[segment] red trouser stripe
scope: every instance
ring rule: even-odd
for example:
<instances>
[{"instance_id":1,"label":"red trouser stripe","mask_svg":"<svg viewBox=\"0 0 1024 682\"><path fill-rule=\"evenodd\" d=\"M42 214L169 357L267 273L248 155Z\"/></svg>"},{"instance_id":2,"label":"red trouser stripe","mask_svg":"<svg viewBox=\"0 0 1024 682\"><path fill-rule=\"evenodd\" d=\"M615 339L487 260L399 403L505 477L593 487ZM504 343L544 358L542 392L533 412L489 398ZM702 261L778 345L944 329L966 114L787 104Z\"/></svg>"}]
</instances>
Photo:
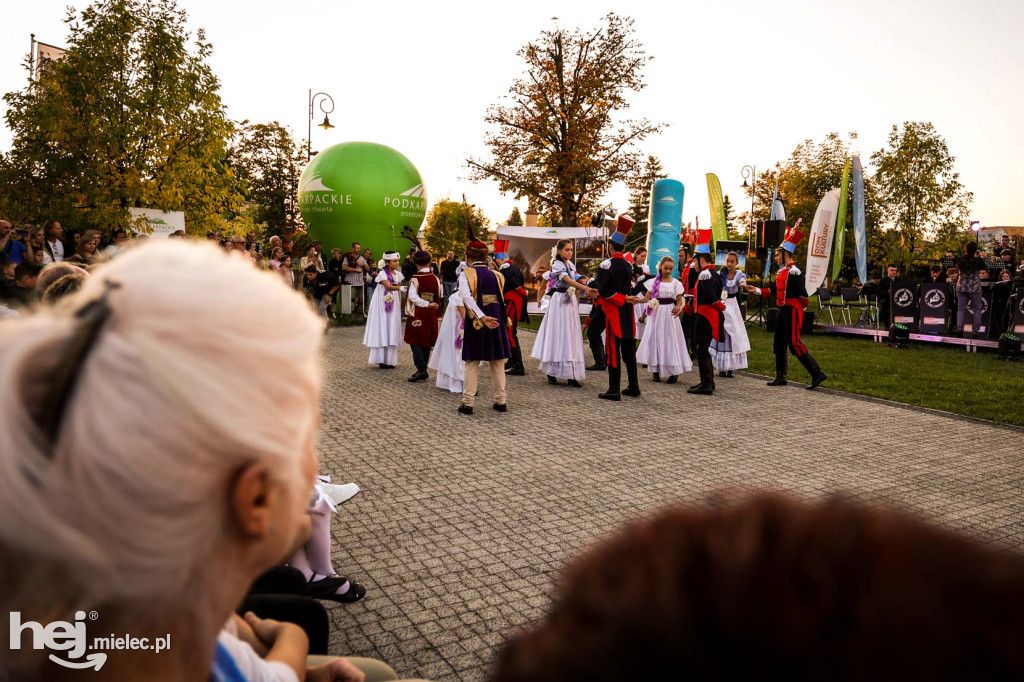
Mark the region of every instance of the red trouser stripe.
<instances>
[{"instance_id":1,"label":"red trouser stripe","mask_svg":"<svg viewBox=\"0 0 1024 682\"><path fill-rule=\"evenodd\" d=\"M794 306L790 306L793 314L791 316L791 344L797 357L801 357L807 353L807 349L801 341L800 332L802 326L803 312L801 308Z\"/></svg>"}]
</instances>

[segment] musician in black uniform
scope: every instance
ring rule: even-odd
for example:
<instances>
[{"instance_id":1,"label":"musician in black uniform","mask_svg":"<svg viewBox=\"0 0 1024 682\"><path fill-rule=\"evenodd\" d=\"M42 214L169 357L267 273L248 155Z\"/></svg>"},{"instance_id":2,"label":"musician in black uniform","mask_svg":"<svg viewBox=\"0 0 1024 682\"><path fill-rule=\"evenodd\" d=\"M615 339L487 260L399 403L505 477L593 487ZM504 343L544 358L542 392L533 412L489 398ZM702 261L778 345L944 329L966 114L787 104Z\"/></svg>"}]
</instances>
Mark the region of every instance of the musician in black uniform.
<instances>
[{"instance_id":1,"label":"musician in black uniform","mask_svg":"<svg viewBox=\"0 0 1024 682\"><path fill-rule=\"evenodd\" d=\"M698 239L694 257L695 267L688 272L693 273L693 313L694 325L692 338L700 375L700 383L690 387L687 393L706 395L713 395L715 388L713 363L710 353L711 340L723 341L725 304L721 302L722 284L721 276L714 268L714 257L710 250L711 229L703 228L698 230Z\"/></svg>"},{"instance_id":2,"label":"musician in black uniform","mask_svg":"<svg viewBox=\"0 0 1024 682\"><path fill-rule=\"evenodd\" d=\"M599 394L599 398L617 401L621 400L620 395L639 397L641 393L638 383L636 359L634 306L638 298L630 294L632 287L632 266L623 256L625 238L634 222L627 214L619 215L616 231L609 243L613 256L600 264L597 277L598 301L606 317L605 326L609 387L606 392ZM620 392L622 363L627 367L628 387Z\"/></svg>"},{"instance_id":3,"label":"musician in black uniform","mask_svg":"<svg viewBox=\"0 0 1024 682\"><path fill-rule=\"evenodd\" d=\"M786 237L781 249L775 251L776 261L780 266L775 283L768 288L759 288L749 285L745 286L745 291L765 297L775 297L778 307L778 313L774 335L773 349L776 361L776 378L768 386L785 386L787 382L788 356L787 349L795 355L811 376L811 384L806 388L813 390L828 378L801 340L801 330L804 309L808 306L804 276L794 263L793 254L797 245L805 235L797 229L800 223L799 219L795 225L787 229Z\"/></svg>"}]
</instances>

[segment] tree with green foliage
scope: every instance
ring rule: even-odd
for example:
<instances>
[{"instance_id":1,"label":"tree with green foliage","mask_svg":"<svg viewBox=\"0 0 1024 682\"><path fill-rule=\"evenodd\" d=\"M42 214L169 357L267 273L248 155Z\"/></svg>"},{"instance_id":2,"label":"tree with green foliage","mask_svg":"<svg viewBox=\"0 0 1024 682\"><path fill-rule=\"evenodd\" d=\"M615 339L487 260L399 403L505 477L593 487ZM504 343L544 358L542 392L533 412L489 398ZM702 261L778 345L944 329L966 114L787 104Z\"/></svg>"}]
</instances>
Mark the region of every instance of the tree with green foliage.
<instances>
[{"instance_id":1,"label":"tree with green foliage","mask_svg":"<svg viewBox=\"0 0 1024 682\"><path fill-rule=\"evenodd\" d=\"M486 241L492 237L489 228L490 222L480 208L443 197L434 203L427 215L425 231L427 248L434 254L443 254L451 250L461 257L468 242L466 226L468 215L477 238Z\"/></svg>"},{"instance_id":2,"label":"tree with green foliage","mask_svg":"<svg viewBox=\"0 0 1024 682\"><path fill-rule=\"evenodd\" d=\"M484 140L491 159L468 158L467 162L472 180L496 180L502 192L537 200L540 211L558 226L575 226L588 221L611 185L638 173L642 162L635 145L663 127L646 119L634 120L618 116L629 107L628 94L644 89L643 69L650 59L636 37L632 19L611 13L604 17L603 24L585 33L577 29L569 30L559 26L543 31L538 39L525 45L517 54L526 62L526 74L513 82L507 100L489 107L484 119L491 127Z\"/></svg>"},{"instance_id":3,"label":"tree with green foliage","mask_svg":"<svg viewBox=\"0 0 1024 682\"><path fill-rule=\"evenodd\" d=\"M507 226L523 226L523 220L519 210L518 206L513 208L513 209L507 221Z\"/></svg>"},{"instance_id":4,"label":"tree with green foliage","mask_svg":"<svg viewBox=\"0 0 1024 682\"><path fill-rule=\"evenodd\" d=\"M746 225L738 221L734 208L727 193L723 198L723 204L729 239L734 240L745 239L746 235Z\"/></svg>"},{"instance_id":5,"label":"tree with green foliage","mask_svg":"<svg viewBox=\"0 0 1024 682\"><path fill-rule=\"evenodd\" d=\"M49 62L23 89L3 96L8 108L5 117L14 139L11 149L0 161L0 208L17 220L40 222L51 217L77 229L94 228L107 233L132 223L127 208L145 207L184 212L189 233L200 233L218 226L224 214L241 206L240 184L227 164L227 146L233 131L218 93L219 82L209 65L212 48L201 29L190 34L185 13L173 0L98 0L80 13L68 9L68 49L61 59Z\"/></svg>"},{"instance_id":6,"label":"tree with green foliage","mask_svg":"<svg viewBox=\"0 0 1024 682\"><path fill-rule=\"evenodd\" d=\"M954 167L955 159L949 152L945 139L940 136L930 122L907 122L901 127L893 126L885 147L873 153L870 159L876 168L874 180L878 190L878 199L884 207L887 221L899 234L900 251L894 261L902 265L914 257L929 255L931 250L925 240L939 236L946 238L969 227L969 207L974 195L965 190Z\"/></svg>"},{"instance_id":7,"label":"tree with green foliage","mask_svg":"<svg viewBox=\"0 0 1024 682\"><path fill-rule=\"evenodd\" d=\"M298 199L298 184L306 159L305 149L293 138L289 130L277 122L254 124L243 120L236 128L236 134L228 157L231 168L245 187L245 197L252 215L253 222L264 225L269 234L280 234L294 231L301 223Z\"/></svg>"}]
</instances>

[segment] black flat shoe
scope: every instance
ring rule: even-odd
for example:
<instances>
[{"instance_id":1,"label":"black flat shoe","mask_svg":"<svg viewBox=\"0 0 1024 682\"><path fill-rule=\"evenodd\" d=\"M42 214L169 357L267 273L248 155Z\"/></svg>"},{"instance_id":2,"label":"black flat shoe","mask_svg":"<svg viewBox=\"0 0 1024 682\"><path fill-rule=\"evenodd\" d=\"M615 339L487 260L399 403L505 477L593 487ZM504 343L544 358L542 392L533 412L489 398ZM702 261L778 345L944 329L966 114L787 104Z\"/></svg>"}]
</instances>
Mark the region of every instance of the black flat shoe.
<instances>
[{"instance_id":1,"label":"black flat shoe","mask_svg":"<svg viewBox=\"0 0 1024 682\"><path fill-rule=\"evenodd\" d=\"M729 378L733 378L734 376L734 372L731 370L730 370L726 373L726 377Z\"/></svg>"},{"instance_id":2,"label":"black flat shoe","mask_svg":"<svg viewBox=\"0 0 1024 682\"><path fill-rule=\"evenodd\" d=\"M324 599L341 603L353 603L362 599L366 593L366 588L363 586L349 580L349 589L343 594L332 593L320 596L319 599ZM347 579L342 578L343 581Z\"/></svg>"},{"instance_id":3,"label":"black flat shoe","mask_svg":"<svg viewBox=\"0 0 1024 682\"><path fill-rule=\"evenodd\" d=\"M676 384L678 380L678 375L674 375L669 378L666 381L667 384Z\"/></svg>"},{"instance_id":4,"label":"black flat shoe","mask_svg":"<svg viewBox=\"0 0 1024 682\"><path fill-rule=\"evenodd\" d=\"M496 403L493 405L493 409L498 412L505 413L508 411L507 404L500 404Z\"/></svg>"},{"instance_id":5,"label":"black flat shoe","mask_svg":"<svg viewBox=\"0 0 1024 682\"><path fill-rule=\"evenodd\" d=\"M557 380L554 376L548 375L547 378L549 384L552 385L557 385Z\"/></svg>"},{"instance_id":6,"label":"black flat shoe","mask_svg":"<svg viewBox=\"0 0 1024 682\"><path fill-rule=\"evenodd\" d=\"M686 391L691 394L704 395L713 395L714 391L712 387L708 386L704 386L698 385L697 387L691 388Z\"/></svg>"},{"instance_id":7,"label":"black flat shoe","mask_svg":"<svg viewBox=\"0 0 1024 682\"><path fill-rule=\"evenodd\" d=\"M616 392L605 392L598 395L599 398L607 400L616 401L621 401L621 397L620 393Z\"/></svg>"},{"instance_id":8,"label":"black flat shoe","mask_svg":"<svg viewBox=\"0 0 1024 682\"><path fill-rule=\"evenodd\" d=\"M637 387L628 387L622 390L620 394L631 397L640 397L642 391Z\"/></svg>"},{"instance_id":9,"label":"black flat shoe","mask_svg":"<svg viewBox=\"0 0 1024 682\"><path fill-rule=\"evenodd\" d=\"M819 386L827 379L827 375L823 373L818 376L812 378L812 382L807 388L807 390L814 390Z\"/></svg>"},{"instance_id":10,"label":"black flat shoe","mask_svg":"<svg viewBox=\"0 0 1024 682\"><path fill-rule=\"evenodd\" d=\"M524 369L520 368L514 368L505 371L506 376L523 376L526 374Z\"/></svg>"},{"instance_id":11,"label":"black flat shoe","mask_svg":"<svg viewBox=\"0 0 1024 682\"><path fill-rule=\"evenodd\" d=\"M719 374L720 377L727 377L727 372L725 371L720 371Z\"/></svg>"},{"instance_id":12,"label":"black flat shoe","mask_svg":"<svg viewBox=\"0 0 1024 682\"><path fill-rule=\"evenodd\" d=\"M660 380L660 375L658 372L654 372L656 373L653 373L653 381L656 383L660 383L661 379Z\"/></svg>"},{"instance_id":13,"label":"black flat shoe","mask_svg":"<svg viewBox=\"0 0 1024 682\"><path fill-rule=\"evenodd\" d=\"M606 371L607 367L608 366L604 365L595 364L584 368L588 371Z\"/></svg>"},{"instance_id":14,"label":"black flat shoe","mask_svg":"<svg viewBox=\"0 0 1024 682\"><path fill-rule=\"evenodd\" d=\"M704 384L699 383L689 387L689 389L695 389L700 387Z\"/></svg>"},{"instance_id":15,"label":"black flat shoe","mask_svg":"<svg viewBox=\"0 0 1024 682\"><path fill-rule=\"evenodd\" d=\"M378 363L378 367L381 369L384 369L389 368L387 367L389 366L384 363Z\"/></svg>"},{"instance_id":16,"label":"black flat shoe","mask_svg":"<svg viewBox=\"0 0 1024 682\"><path fill-rule=\"evenodd\" d=\"M457 411L461 414L469 415L473 415L473 407L464 405L460 405Z\"/></svg>"},{"instance_id":17,"label":"black flat shoe","mask_svg":"<svg viewBox=\"0 0 1024 682\"><path fill-rule=\"evenodd\" d=\"M407 380L411 383L428 380L429 376L426 372L420 372L418 371Z\"/></svg>"},{"instance_id":18,"label":"black flat shoe","mask_svg":"<svg viewBox=\"0 0 1024 682\"><path fill-rule=\"evenodd\" d=\"M781 378L777 378L772 381L766 383L769 386L786 386L788 383L786 379Z\"/></svg>"},{"instance_id":19,"label":"black flat shoe","mask_svg":"<svg viewBox=\"0 0 1024 682\"><path fill-rule=\"evenodd\" d=\"M583 386L582 385L579 381L571 379L567 381L570 387L580 388Z\"/></svg>"},{"instance_id":20,"label":"black flat shoe","mask_svg":"<svg viewBox=\"0 0 1024 682\"><path fill-rule=\"evenodd\" d=\"M339 576L326 576L316 580L311 580L307 582L307 595L314 598L319 598L324 597L334 592L343 585L347 579ZM318 574L314 574L314 577Z\"/></svg>"}]
</instances>

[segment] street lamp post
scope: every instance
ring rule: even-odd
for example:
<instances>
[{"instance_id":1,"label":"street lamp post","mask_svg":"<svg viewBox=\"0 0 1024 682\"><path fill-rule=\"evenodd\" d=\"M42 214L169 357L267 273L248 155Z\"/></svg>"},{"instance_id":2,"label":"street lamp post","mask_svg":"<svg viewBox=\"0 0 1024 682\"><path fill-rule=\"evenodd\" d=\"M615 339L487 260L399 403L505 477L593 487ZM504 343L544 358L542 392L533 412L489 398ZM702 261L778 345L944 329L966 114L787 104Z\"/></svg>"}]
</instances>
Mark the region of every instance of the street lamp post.
<instances>
[{"instance_id":1,"label":"street lamp post","mask_svg":"<svg viewBox=\"0 0 1024 682\"><path fill-rule=\"evenodd\" d=\"M748 229L748 252L749 254L751 243L751 236L754 231L754 211L756 195L755 193L756 185L756 166L750 165L746 165L740 170L744 181L742 187L745 188L750 188L751 196L751 200L750 223ZM749 185L747 181L748 177L751 181Z\"/></svg>"},{"instance_id":2,"label":"street lamp post","mask_svg":"<svg viewBox=\"0 0 1024 682\"><path fill-rule=\"evenodd\" d=\"M308 121L307 144L307 162L311 159L312 155L311 146L311 128L314 115L314 108L317 98L320 98L319 103L320 110L325 114L323 122L317 125L325 130L335 127L329 120L328 114L333 112L334 108L334 102L332 97L326 93L320 92L314 95L310 88L308 102ZM329 108L324 107L329 103Z\"/></svg>"}]
</instances>

